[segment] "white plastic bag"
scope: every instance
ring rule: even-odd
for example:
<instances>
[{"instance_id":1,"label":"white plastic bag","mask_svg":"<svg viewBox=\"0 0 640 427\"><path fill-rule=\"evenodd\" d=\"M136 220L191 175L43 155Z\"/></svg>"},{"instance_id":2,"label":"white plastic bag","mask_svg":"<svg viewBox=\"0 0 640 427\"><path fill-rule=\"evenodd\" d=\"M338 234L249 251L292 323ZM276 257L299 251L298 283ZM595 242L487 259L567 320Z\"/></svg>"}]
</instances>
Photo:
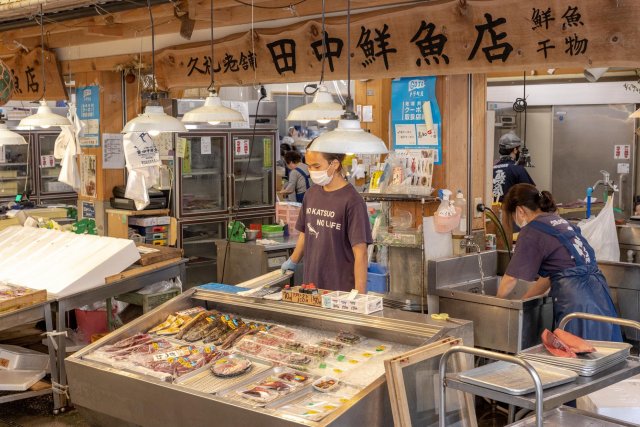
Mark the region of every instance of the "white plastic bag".
<instances>
[{"instance_id":1,"label":"white plastic bag","mask_svg":"<svg viewBox=\"0 0 640 427\"><path fill-rule=\"evenodd\" d=\"M607 261L620 262L620 252L613 208L614 197L611 195L602 211L594 218L587 220L581 221L578 225L581 230L582 234L595 251L597 261Z\"/></svg>"}]
</instances>

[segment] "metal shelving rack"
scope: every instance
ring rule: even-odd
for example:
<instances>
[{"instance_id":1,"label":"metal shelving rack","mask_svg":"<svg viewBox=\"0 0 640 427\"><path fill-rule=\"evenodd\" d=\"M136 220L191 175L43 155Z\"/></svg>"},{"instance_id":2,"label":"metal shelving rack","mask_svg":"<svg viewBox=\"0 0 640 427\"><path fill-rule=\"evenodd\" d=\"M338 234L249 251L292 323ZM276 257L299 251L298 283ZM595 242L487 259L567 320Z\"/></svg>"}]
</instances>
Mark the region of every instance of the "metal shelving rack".
<instances>
[{"instance_id":1,"label":"metal shelving rack","mask_svg":"<svg viewBox=\"0 0 640 427\"><path fill-rule=\"evenodd\" d=\"M430 196L407 194L394 194L372 193L361 193L362 197L367 201L374 202L383 202L383 213L388 222L391 202L417 202L421 204L424 212L424 206L429 203L433 203L438 201L437 197ZM421 313L425 313L426 285L425 273L424 240L421 236L420 243L414 244L392 243L374 242L375 245L390 247L414 249L421 251L421 260L420 287L421 291L420 306ZM386 307L399 308L398 303L395 299L385 298L384 303ZM389 284L389 294L391 294L391 284ZM406 308L411 309L410 305Z\"/></svg>"},{"instance_id":2,"label":"metal shelving rack","mask_svg":"<svg viewBox=\"0 0 640 427\"><path fill-rule=\"evenodd\" d=\"M604 388L640 373L640 358L631 356L621 363L591 377L580 377L574 382L551 388L545 392L538 374L534 368L525 360L517 356L512 356L481 349L462 346L456 346L444 353L440 363L440 414L446 414L446 387L475 395L484 397L526 409L535 410L535 426L543 427L545 417L563 416L558 411L564 403L571 401ZM536 392L521 396L518 396L467 383L460 379L461 373L446 374L447 363L450 356L455 353L465 353L490 359L504 361L516 364L527 370L533 380ZM566 316L559 324L559 328L563 329L570 320L577 319L583 319L608 323L634 328L640 330L640 322L584 313L573 313ZM588 415L579 410L572 415L578 418L583 417L600 418L602 417ZM513 423L514 412L510 409L509 422ZM444 427L446 419L440 417L439 426ZM582 425L586 425L587 418Z\"/></svg>"}]
</instances>

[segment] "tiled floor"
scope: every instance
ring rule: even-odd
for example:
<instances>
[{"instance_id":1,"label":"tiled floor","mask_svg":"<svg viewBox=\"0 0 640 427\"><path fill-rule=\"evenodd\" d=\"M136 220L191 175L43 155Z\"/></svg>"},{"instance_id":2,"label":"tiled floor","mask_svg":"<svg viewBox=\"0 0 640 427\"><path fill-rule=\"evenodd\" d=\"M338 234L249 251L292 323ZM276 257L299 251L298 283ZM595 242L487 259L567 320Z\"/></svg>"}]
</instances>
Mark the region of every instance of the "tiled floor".
<instances>
[{"instance_id":1,"label":"tiled floor","mask_svg":"<svg viewBox=\"0 0 640 427\"><path fill-rule=\"evenodd\" d=\"M73 410L55 416L52 414L53 402L53 397L50 395L8 403L0 405L0 427L89 427L90 425L84 421L77 411Z\"/></svg>"}]
</instances>

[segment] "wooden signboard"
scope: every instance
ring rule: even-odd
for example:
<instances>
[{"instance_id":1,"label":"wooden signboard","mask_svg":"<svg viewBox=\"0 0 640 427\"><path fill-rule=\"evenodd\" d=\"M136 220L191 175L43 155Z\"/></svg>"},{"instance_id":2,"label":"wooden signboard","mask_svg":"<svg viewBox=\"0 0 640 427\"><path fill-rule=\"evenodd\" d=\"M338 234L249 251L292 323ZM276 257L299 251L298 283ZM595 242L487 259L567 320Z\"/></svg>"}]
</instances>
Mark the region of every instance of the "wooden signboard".
<instances>
[{"instance_id":1,"label":"wooden signboard","mask_svg":"<svg viewBox=\"0 0 640 427\"><path fill-rule=\"evenodd\" d=\"M296 303L314 306L321 307L322 305L322 296L321 294L322 290L319 290L319 294L308 294L299 292L299 287L295 287L291 290L284 290L282 293L282 299L283 301Z\"/></svg>"},{"instance_id":2,"label":"wooden signboard","mask_svg":"<svg viewBox=\"0 0 640 427\"><path fill-rule=\"evenodd\" d=\"M455 0L363 13L352 16L350 41L347 37L345 16L327 19L324 37L326 48L325 80L345 79L347 68L347 43L351 44L351 65L353 79L430 75L481 73L500 71L570 67L588 68L618 66L640 68L640 57L637 53L640 37L637 24L640 20L640 1L578 0L569 3L564 0L465 0ZM217 84L234 86L258 83L284 83L294 81L313 81L319 78L323 52L320 20L309 20L286 27L255 30L252 42L250 33L235 34L217 42L215 57L211 61L208 44L188 45L165 49L157 55L158 84L166 88L207 87L213 67Z\"/></svg>"},{"instance_id":3,"label":"wooden signboard","mask_svg":"<svg viewBox=\"0 0 640 427\"><path fill-rule=\"evenodd\" d=\"M14 89L11 100L28 101L36 101L43 97L43 80L42 69L41 48L38 47L25 54L21 53L4 60L12 71L14 83ZM45 57L46 100L67 100L67 94L64 88L63 80L59 72L58 65L55 53L51 51L45 51Z\"/></svg>"}]
</instances>

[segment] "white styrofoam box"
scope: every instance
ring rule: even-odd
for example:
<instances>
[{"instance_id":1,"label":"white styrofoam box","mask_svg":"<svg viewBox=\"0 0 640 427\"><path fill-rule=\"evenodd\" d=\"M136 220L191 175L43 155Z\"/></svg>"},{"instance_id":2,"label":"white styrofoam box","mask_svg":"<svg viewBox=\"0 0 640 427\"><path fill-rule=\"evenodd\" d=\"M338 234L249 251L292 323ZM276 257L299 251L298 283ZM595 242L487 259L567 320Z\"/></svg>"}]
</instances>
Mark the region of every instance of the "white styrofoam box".
<instances>
[{"instance_id":1,"label":"white styrofoam box","mask_svg":"<svg viewBox=\"0 0 640 427\"><path fill-rule=\"evenodd\" d=\"M47 370L49 365L49 355L44 353L39 352L21 347L12 345L0 345L0 369L17 370L33 370L38 371L43 370Z\"/></svg>"},{"instance_id":2,"label":"white styrofoam box","mask_svg":"<svg viewBox=\"0 0 640 427\"><path fill-rule=\"evenodd\" d=\"M160 225L169 225L170 223L171 217L167 216L157 216L155 217L129 217L128 221L129 225L133 225L146 227Z\"/></svg>"},{"instance_id":3,"label":"white styrofoam box","mask_svg":"<svg viewBox=\"0 0 640 427\"><path fill-rule=\"evenodd\" d=\"M31 371L9 370L0 370L0 390L13 391L26 391L45 376L46 372L44 370L40 371Z\"/></svg>"},{"instance_id":4,"label":"white styrofoam box","mask_svg":"<svg viewBox=\"0 0 640 427\"><path fill-rule=\"evenodd\" d=\"M577 407L580 409L619 420L634 423L640 423L640 375L628 379L620 382L603 389L580 398L577 401Z\"/></svg>"},{"instance_id":5,"label":"white styrofoam box","mask_svg":"<svg viewBox=\"0 0 640 427\"><path fill-rule=\"evenodd\" d=\"M364 294L359 294L353 300L349 300L348 297L350 293L348 292L335 291L322 295L322 307L327 308L358 313L367 314L383 310L383 301L382 297Z\"/></svg>"},{"instance_id":6,"label":"white styrofoam box","mask_svg":"<svg viewBox=\"0 0 640 427\"><path fill-rule=\"evenodd\" d=\"M36 228L28 228L13 226L0 231L0 280L35 289L45 289L51 295L60 297L78 293L105 284L106 277L120 273L140 258L139 252L132 240L90 235L78 235L68 232Z\"/></svg>"}]
</instances>

